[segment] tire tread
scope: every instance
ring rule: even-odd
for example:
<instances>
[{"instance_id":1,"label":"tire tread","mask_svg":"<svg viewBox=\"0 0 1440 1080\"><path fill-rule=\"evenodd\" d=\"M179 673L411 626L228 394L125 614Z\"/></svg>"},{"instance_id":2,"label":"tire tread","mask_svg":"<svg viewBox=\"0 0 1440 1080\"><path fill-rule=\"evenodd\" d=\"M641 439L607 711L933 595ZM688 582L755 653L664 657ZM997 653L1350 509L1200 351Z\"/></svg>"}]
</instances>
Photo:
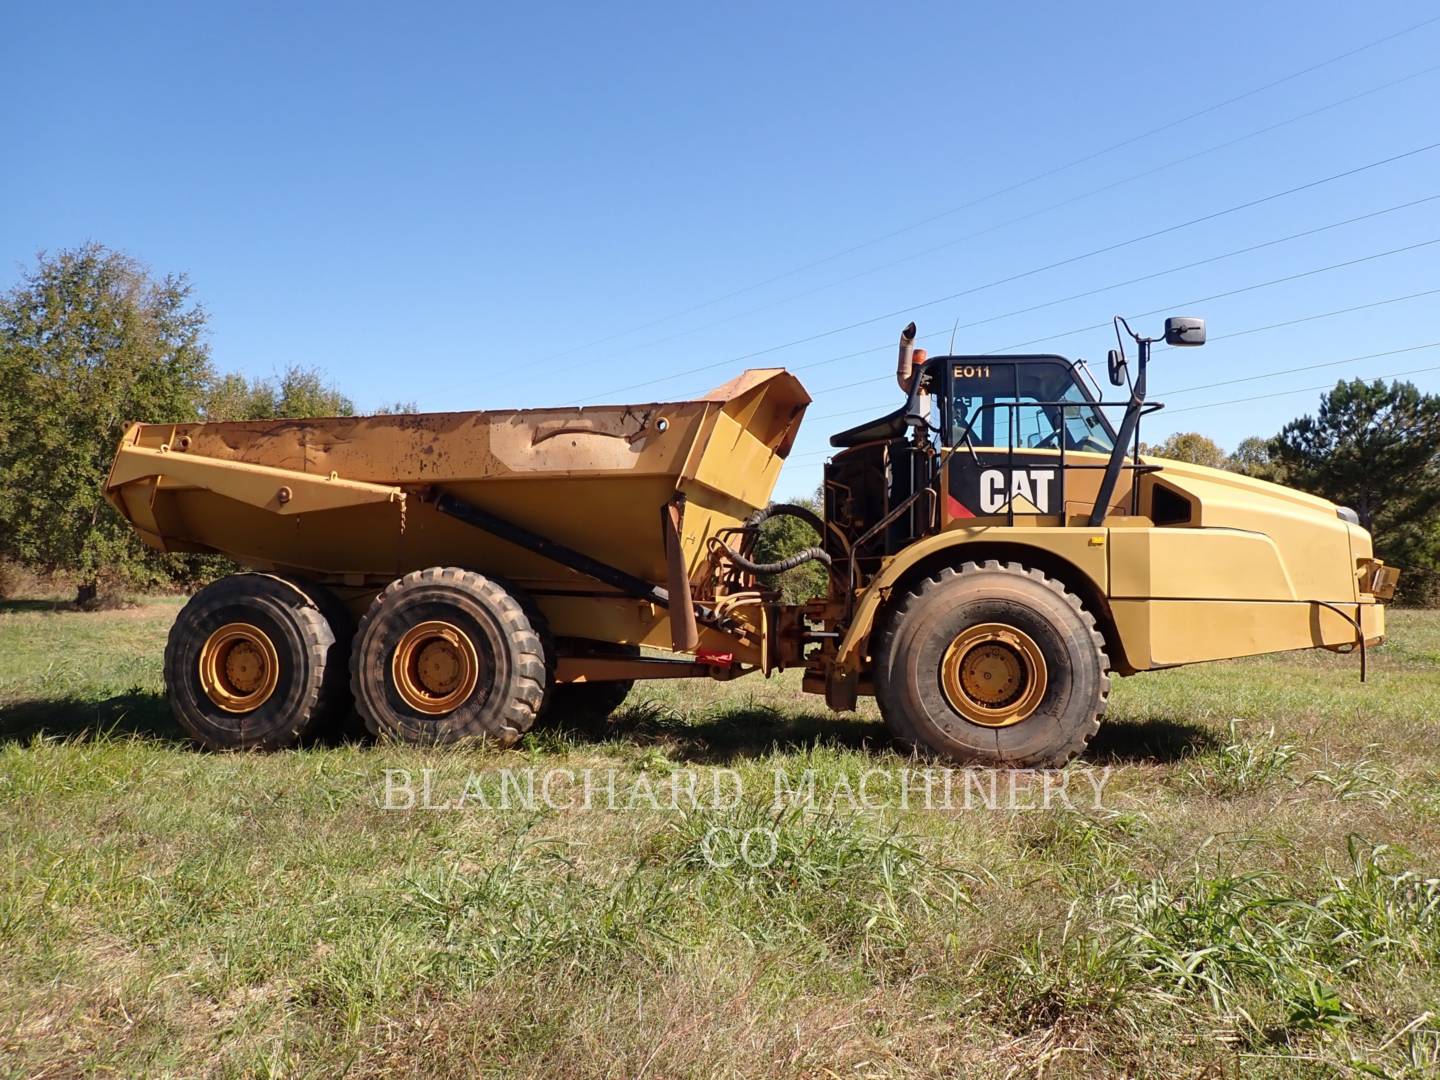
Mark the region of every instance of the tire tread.
<instances>
[{"instance_id":1,"label":"tire tread","mask_svg":"<svg viewBox=\"0 0 1440 1080\"><path fill-rule=\"evenodd\" d=\"M890 611L873 654L877 659L877 668L894 651L899 634L908 614L934 592L953 579L983 572L998 573L1031 579L1065 602L1079 618L1098 656L1100 671L1097 704L1090 717L1071 732L1069 738L1031 767L1059 768L1081 754L1098 730L1107 707L1111 686L1110 663L1104 638L1092 613L1064 583L1035 568L1016 561L1003 562L993 558L982 562L968 561L957 566L947 566L916 583ZM886 708L882 699L882 713L896 740L917 751L925 745L903 709Z\"/></svg>"},{"instance_id":2,"label":"tire tread","mask_svg":"<svg viewBox=\"0 0 1440 1080\"><path fill-rule=\"evenodd\" d=\"M515 648L512 690L493 728L487 726L479 715L448 727L445 738L484 737L510 746L533 727L547 696L551 666L545 641L519 598L493 578L460 567L435 567L414 571L394 580L378 595L358 624L349 663L351 690L367 728L379 737L385 725L365 705L361 686L363 650L359 647L373 623L387 615L398 595L421 586L439 585L465 594L494 613Z\"/></svg>"}]
</instances>

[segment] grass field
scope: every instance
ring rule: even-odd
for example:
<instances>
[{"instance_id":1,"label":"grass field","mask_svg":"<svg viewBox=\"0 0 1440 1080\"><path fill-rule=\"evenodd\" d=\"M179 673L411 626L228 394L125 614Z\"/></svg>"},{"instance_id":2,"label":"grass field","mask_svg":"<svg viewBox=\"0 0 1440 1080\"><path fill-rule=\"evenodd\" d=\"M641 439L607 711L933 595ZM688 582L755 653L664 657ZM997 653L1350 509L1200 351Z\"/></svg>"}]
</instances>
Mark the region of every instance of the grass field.
<instances>
[{"instance_id":1,"label":"grass field","mask_svg":"<svg viewBox=\"0 0 1440 1080\"><path fill-rule=\"evenodd\" d=\"M1355 658L1300 653L1123 679L1088 757L1065 773L1072 804L1047 809L899 803L900 778L925 767L896 754L868 702L859 717L833 717L791 679L640 686L607 728L534 733L515 751L331 745L268 755L198 753L179 737L160 692L162 641L179 602L73 614L43 600L0 606L0 1064L8 1075L1421 1076L1440 1075L1440 613L1392 613L1392 643L1373 652L1371 682L1360 684ZM498 808L503 769L613 772L622 805ZM744 788L738 806L653 805L642 796L699 779L700 802L712 780ZM412 794L431 768L433 803L457 802L450 810L386 809L387 770L408 770ZM713 845L755 827L772 844L747 867ZM796 789L812 769L817 801L809 808L771 803L777 769ZM390 772L391 803L403 802L404 773ZM871 808L845 797L868 778Z\"/></svg>"}]
</instances>

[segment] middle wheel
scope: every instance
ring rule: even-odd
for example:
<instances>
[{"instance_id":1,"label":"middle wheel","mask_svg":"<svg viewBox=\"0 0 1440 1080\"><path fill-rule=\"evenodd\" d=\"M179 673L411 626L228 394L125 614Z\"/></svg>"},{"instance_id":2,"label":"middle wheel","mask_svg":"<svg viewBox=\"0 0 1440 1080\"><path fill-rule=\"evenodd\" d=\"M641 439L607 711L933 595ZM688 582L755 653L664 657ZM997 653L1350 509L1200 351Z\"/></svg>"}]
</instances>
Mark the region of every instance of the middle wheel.
<instances>
[{"instance_id":1,"label":"middle wheel","mask_svg":"<svg viewBox=\"0 0 1440 1080\"><path fill-rule=\"evenodd\" d=\"M497 583L477 573L453 567L433 567L398 578L377 597L360 623L351 657L351 684L357 708L372 731L413 743L446 743L469 737L484 737L508 746L530 729L544 704L547 682L546 659L541 638L521 603Z\"/></svg>"}]
</instances>

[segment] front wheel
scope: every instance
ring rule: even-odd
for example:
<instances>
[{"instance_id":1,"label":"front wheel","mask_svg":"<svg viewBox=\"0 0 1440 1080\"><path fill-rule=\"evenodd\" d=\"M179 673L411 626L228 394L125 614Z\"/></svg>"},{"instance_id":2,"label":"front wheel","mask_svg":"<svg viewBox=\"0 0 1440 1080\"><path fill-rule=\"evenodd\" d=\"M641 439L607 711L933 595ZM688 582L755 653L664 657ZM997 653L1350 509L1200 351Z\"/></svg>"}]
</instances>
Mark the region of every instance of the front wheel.
<instances>
[{"instance_id":1,"label":"front wheel","mask_svg":"<svg viewBox=\"0 0 1440 1080\"><path fill-rule=\"evenodd\" d=\"M1024 768L1057 768L1081 752L1098 729L1109 692L1108 661L1094 618L1065 586L1035 569L991 560L944 570L915 587L891 614L875 651L875 688L882 715L898 740L959 763Z\"/></svg>"}]
</instances>

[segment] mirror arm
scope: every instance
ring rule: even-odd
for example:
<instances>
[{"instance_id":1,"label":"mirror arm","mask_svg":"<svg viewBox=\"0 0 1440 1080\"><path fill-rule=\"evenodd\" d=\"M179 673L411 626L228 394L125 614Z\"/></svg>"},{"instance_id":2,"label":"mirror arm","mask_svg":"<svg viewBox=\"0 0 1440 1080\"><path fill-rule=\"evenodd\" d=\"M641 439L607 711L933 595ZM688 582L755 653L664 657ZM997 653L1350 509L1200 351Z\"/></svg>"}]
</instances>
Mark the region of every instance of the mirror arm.
<instances>
[{"instance_id":1,"label":"mirror arm","mask_svg":"<svg viewBox=\"0 0 1440 1080\"><path fill-rule=\"evenodd\" d=\"M1130 443L1138 438L1138 427L1146 389L1146 376L1151 344L1150 339L1140 338L1139 343L1138 372L1134 382L1126 413L1119 431L1088 521L1089 527L1098 527L1104 520L1126 458Z\"/></svg>"}]
</instances>

